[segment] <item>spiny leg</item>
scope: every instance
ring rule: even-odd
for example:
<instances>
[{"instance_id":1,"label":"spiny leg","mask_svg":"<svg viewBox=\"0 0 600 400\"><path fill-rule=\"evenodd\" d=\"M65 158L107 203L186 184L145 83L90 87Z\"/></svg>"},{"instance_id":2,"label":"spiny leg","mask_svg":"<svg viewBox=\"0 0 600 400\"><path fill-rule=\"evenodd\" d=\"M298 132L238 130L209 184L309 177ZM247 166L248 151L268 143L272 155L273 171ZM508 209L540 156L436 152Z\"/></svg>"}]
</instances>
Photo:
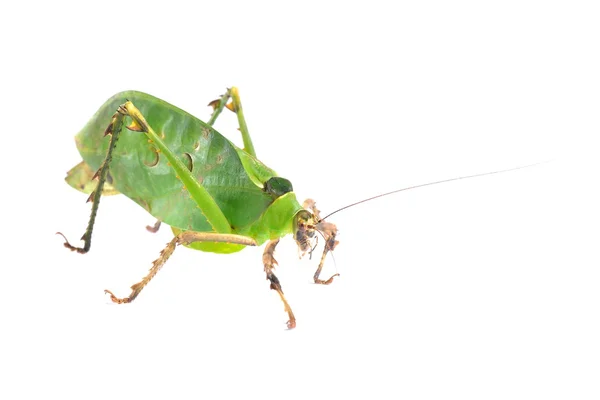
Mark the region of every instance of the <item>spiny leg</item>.
<instances>
[{"instance_id":1,"label":"spiny leg","mask_svg":"<svg viewBox=\"0 0 600 400\"><path fill-rule=\"evenodd\" d=\"M312 213L317 223L313 228L319 231L325 240L325 247L318 267L313 278L315 283L327 285L332 283L334 277L339 276L339 273L333 274L328 280L323 280L319 278L327 253L335 248L339 242L335 240L337 233L337 228L334 224L327 222L321 222L320 211L317 209L315 200L309 198L303 202L302 207Z\"/></svg>"},{"instance_id":2,"label":"spiny leg","mask_svg":"<svg viewBox=\"0 0 600 400\"><path fill-rule=\"evenodd\" d=\"M129 303L135 299L141 291L158 272L173 253L178 243L179 237L174 237L161 252L159 258L155 260L147 275L139 282L131 286L131 292L128 297L118 298L109 290L105 289L104 292L110 295L112 302L120 304Z\"/></svg>"},{"instance_id":3,"label":"spiny leg","mask_svg":"<svg viewBox=\"0 0 600 400\"><path fill-rule=\"evenodd\" d=\"M226 106L231 97L229 88L225 94L218 99L212 101L207 104L214 109L210 119L206 124L210 126L213 126L221 112Z\"/></svg>"},{"instance_id":4,"label":"spiny leg","mask_svg":"<svg viewBox=\"0 0 600 400\"><path fill-rule=\"evenodd\" d=\"M289 319L287 323L288 330L296 327L296 319L283 293L279 280L273 271L277 262L274 257L275 248L279 242L279 239L268 241L263 254L263 261L266 278L271 281L270 288L277 291L284 305L284 310L288 313Z\"/></svg>"},{"instance_id":5,"label":"spiny leg","mask_svg":"<svg viewBox=\"0 0 600 400\"><path fill-rule=\"evenodd\" d=\"M141 291L159 271L173 253L177 245L182 244L186 245L195 242L218 242L238 244L250 246L256 246L257 244L254 239L240 235L197 232L186 231L181 233L171 240L161 252L159 258L155 260L148 274L139 282L131 286L131 292L128 297L120 298L116 297L110 290L105 290L105 293L109 294L113 302L120 304L132 302L138 295ZM263 255L263 263L267 278L271 283L270 288L277 291L284 304L284 309L288 314L289 319L287 323L288 330L296 327L296 319L283 293L279 280L273 271L277 262L273 256L275 248L280 240L272 240L266 246Z\"/></svg>"},{"instance_id":6,"label":"spiny leg","mask_svg":"<svg viewBox=\"0 0 600 400\"><path fill-rule=\"evenodd\" d=\"M87 253L91 246L91 238L94 224L99 204L103 191L104 185L107 179L109 169L109 165L112 159L112 153L114 149L123 125L124 115L128 112L120 105L118 109L114 114L110 123L106 129L104 136L111 134L111 138L106 157L101 166L92 179L98 177L99 179L97 187L90 195L87 201L93 201L91 213L87 228L81 239L85 242L83 247L76 247L70 244L66 238L62 233L58 232L65 240L64 246L72 251L76 251L81 254Z\"/></svg>"},{"instance_id":7,"label":"spiny leg","mask_svg":"<svg viewBox=\"0 0 600 400\"><path fill-rule=\"evenodd\" d=\"M235 112L238 118L239 129L242 136L244 147L244 151L253 156L256 157L255 151L248 129L243 113L243 111L238 89L235 87L231 87L220 99L211 101L208 105L213 107L213 113L208 123L208 125L212 126L223 109L225 107L234 112ZM228 102L231 97L231 102Z\"/></svg>"},{"instance_id":8,"label":"spiny leg","mask_svg":"<svg viewBox=\"0 0 600 400\"><path fill-rule=\"evenodd\" d=\"M313 278L315 283L318 284L328 285L333 282L333 278L340 275L339 273L333 274L328 280L323 280L319 278L326 256L329 251L333 251L339 242L335 240L337 232L337 228L334 224L327 222L321 222L317 224L319 231L324 235L325 241L324 250L318 267L315 273Z\"/></svg>"},{"instance_id":9,"label":"spiny leg","mask_svg":"<svg viewBox=\"0 0 600 400\"><path fill-rule=\"evenodd\" d=\"M139 294L142 290L158 272L164 265L175 250L176 246L182 244L187 245L196 242L211 242L230 243L251 246L256 246L257 244L254 239L244 236L232 234L222 234L206 232L197 232L187 231L181 233L172 239L161 252L159 258L154 261L147 275L139 282L131 286L131 292L128 297L118 298L109 289L104 292L110 295L112 301L119 304L132 302Z\"/></svg>"}]
</instances>

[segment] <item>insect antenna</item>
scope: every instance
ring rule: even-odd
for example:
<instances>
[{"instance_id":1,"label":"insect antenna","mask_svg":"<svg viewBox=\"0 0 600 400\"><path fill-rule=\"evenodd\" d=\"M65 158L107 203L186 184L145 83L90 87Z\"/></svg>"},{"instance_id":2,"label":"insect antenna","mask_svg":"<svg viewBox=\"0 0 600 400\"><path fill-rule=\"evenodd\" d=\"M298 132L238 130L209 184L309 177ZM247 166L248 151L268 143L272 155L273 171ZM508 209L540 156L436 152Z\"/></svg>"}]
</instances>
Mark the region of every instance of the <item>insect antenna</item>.
<instances>
[{"instance_id":1,"label":"insect antenna","mask_svg":"<svg viewBox=\"0 0 600 400\"><path fill-rule=\"evenodd\" d=\"M447 179L415 185L395 190L381 194L365 199L359 201L340 208L332 212L319 220L320 222L328 218L334 214L338 212L357 205L379 198L400 192L418 188L428 186L460 180L502 173L517 170L534 166L544 163L549 161L541 162L518 167L482 173L471 175L463 176Z\"/></svg>"}]
</instances>

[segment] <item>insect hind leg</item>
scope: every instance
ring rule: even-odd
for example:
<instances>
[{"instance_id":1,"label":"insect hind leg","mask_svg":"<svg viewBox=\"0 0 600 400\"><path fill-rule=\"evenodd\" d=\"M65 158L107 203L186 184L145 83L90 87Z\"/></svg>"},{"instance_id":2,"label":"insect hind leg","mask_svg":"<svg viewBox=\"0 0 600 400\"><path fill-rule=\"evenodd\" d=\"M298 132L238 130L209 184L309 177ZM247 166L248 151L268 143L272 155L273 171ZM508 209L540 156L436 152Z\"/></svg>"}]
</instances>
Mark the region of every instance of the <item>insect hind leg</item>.
<instances>
[{"instance_id":1,"label":"insect hind leg","mask_svg":"<svg viewBox=\"0 0 600 400\"><path fill-rule=\"evenodd\" d=\"M122 129L124 116L128 113L122 106L118 107L103 135L111 135L111 138L107 154L101 166L94 175L92 179L98 178L98 184L96 188L90 195L87 201L92 201L92 208L87 228L81 239L85 242L83 247L78 247L71 245L64 235L58 232L65 240L64 246L73 251L83 254L87 253L91 246L91 239L96 216L105 183L107 179L109 170L109 165L112 159L112 153L116 145L120 133Z\"/></svg>"},{"instance_id":2,"label":"insect hind leg","mask_svg":"<svg viewBox=\"0 0 600 400\"><path fill-rule=\"evenodd\" d=\"M234 112L235 112L238 118L239 129L241 133L245 151L254 157L256 157L256 153L252 142L244 116L238 89L235 87L231 87L220 99L211 101L208 105L213 107L213 113L208 123L208 125L212 126L221 112L225 107ZM232 102L229 102L230 98Z\"/></svg>"}]
</instances>

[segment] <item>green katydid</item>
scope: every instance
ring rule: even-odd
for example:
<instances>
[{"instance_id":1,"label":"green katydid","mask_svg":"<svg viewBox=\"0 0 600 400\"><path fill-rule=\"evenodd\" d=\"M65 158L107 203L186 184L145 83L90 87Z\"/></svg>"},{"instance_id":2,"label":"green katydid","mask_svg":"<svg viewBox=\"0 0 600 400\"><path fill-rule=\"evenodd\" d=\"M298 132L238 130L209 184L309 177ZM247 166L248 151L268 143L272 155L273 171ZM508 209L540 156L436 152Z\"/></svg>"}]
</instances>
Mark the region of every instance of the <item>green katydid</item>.
<instances>
[{"instance_id":1,"label":"green katydid","mask_svg":"<svg viewBox=\"0 0 600 400\"><path fill-rule=\"evenodd\" d=\"M272 288L279 294L289 318L287 325L289 329L296 327L296 319L286 299L274 270L275 264L274 251L281 237L292 234L302 256L313 251L320 235L325 241L324 249L314 277L314 283L328 285L339 273L324 280L320 277L326 255L335 249L337 229L334 224L321 217L314 201L309 199L300 204L296 198L291 183L258 160L245 121L238 90L232 87L219 99L208 104L213 107L213 115L207 123L176 107L150 95L134 91L120 92L106 101L76 137L76 143L83 160L67 174L67 182L76 189L90 193L88 200L93 202L88 226L82 238L84 247L75 247L65 238L65 247L83 254L89 252L94 223L101 196L122 193L144 208L157 219L156 225L147 229L155 232L162 222L169 225L175 236L160 253L146 277L132 286L128 297L120 298L105 289L114 303L128 303L133 301L164 264L178 245L216 253L238 252L247 246L259 246L267 242L263 255L264 270ZM240 149L211 127L225 107L237 114L244 147ZM379 197L418 187L501 172L496 171L433 182L388 192L350 205L345 208Z\"/></svg>"}]
</instances>

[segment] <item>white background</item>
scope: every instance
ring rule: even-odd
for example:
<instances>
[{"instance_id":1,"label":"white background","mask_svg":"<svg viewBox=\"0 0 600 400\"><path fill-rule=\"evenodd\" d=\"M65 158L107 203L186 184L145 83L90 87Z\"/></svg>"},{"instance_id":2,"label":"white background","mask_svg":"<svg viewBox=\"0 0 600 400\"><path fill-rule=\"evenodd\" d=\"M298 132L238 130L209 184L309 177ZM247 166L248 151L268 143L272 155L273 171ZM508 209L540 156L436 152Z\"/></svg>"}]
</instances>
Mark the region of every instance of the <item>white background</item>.
<instances>
[{"instance_id":1,"label":"white background","mask_svg":"<svg viewBox=\"0 0 600 400\"><path fill-rule=\"evenodd\" d=\"M584 2L400 2L234 2L195 2L193 7L173 1L160 4L103 1L95 4L52 2L1 5L2 223L0 297L0 398L97 398L326 398L597 399L600 394L600 284L598 143L600 80L598 12ZM310 283L318 260L298 260L291 237L279 244L277 273L298 320L298 328L287 332L282 304L263 277L260 248L224 257L180 248L132 305L114 306L103 292L106 287L123 296L146 272L171 235L167 228L152 236L143 228L154 220L122 195L102 200L90 252L84 256L66 251L55 231L62 231L74 242L84 232L91 205L62 181L66 171L80 160L72 137L110 95L129 88L154 94L206 120L211 112L205 105L233 85L239 86L247 119L259 158L293 182L299 198L314 197L324 214L360 199L405 186L552 160L532 168L414 190L358 206L335 215L341 244L327 261L325 275L338 271L342 276L328 288ZM218 130L240 144L232 113L217 122Z\"/></svg>"}]
</instances>

